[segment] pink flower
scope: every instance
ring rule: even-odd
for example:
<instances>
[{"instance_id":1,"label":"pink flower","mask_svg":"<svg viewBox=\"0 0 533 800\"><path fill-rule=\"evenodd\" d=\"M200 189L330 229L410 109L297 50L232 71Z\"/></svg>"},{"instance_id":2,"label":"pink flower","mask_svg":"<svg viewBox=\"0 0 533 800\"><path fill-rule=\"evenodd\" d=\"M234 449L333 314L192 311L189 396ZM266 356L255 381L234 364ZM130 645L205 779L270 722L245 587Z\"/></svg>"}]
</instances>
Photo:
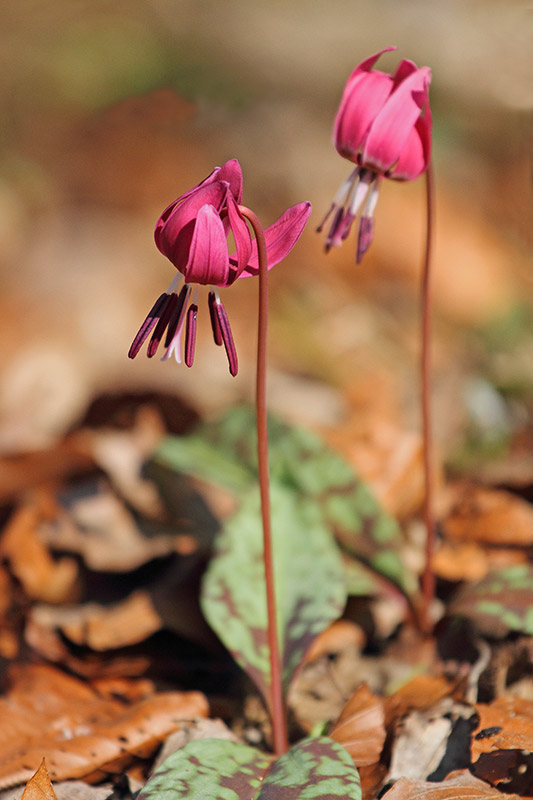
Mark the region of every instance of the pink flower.
<instances>
[{"instance_id":1,"label":"pink flower","mask_svg":"<svg viewBox=\"0 0 533 800\"><path fill-rule=\"evenodd\" d=\"M347 180L340 188L326 216L318 229L319 233L332 213L333 219L326 238L326 252L333 246L339 246L348 235L358 212L362 205L358 237L357 260L358 264L372 242L374 226L373 216L377 201L381 177L404 181L414 180L426 170L430 161L432 121L428 97L432 71L427 67L418 68L411 60L403 59L392 75L372 69L380 54L396 48L388 47L370 57L357 66L346 83L334 124L334 143L339 154L357 165Z\"/></svg>"},{"instance_id":2,"label":"pink flower","mask_svg":"<svg viewBox=\"0 0 533 800\"><path fill-rule=\"evenodd\" d=\"M198 309L196 298L198 284L209 286L208 305L215 344L225 346L231 375L236 375L238 370L237 356L228 318L217 288L230 286L237 278L250 277L258 274L258 258L256 241L252 239L248 225L239 207L242 197L242 173L238 160L234 159L215 169L210 175L167 207L157 222L154 234L156 246L167 257L180 273L172 282L167 292L162 294L151 309L134 339L128 354L133 359L152 332L147 353L150 358L154 356L163 337L166 350L162 360L167 360L173 354L177 362L181 364L182 334L185 328L184 359L187 366L192 366L194 358ZM269 269L281 261L291 250L301 235L311 211L310 203L302 202L290 208L264 232L266 243ZM231 233L235 242L236 252L229 255L226 237Z\"/></svg>"}]
</instances>

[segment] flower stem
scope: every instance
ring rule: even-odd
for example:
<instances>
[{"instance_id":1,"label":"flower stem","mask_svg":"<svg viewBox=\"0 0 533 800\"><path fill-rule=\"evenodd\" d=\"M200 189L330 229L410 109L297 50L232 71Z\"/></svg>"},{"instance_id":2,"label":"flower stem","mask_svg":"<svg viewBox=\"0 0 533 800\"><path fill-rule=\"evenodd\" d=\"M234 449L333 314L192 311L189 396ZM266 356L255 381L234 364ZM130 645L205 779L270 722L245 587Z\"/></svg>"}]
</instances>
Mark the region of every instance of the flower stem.
<instances>
[{"instance_id":1,"label":"flower stem","mask_svg":"<svg viewBox=\"0 0 533 800\"><path fill-rule=\"evenodd\" d=\"M430 389L431 377L431 348L432 330L431 291L434 214L434 178L431 162L426 172L426 192L427 226L424 263L421 290L421 397L424 482L425 486L423 508L423 514L426 531L425 554L425 564L422 579L422 594L423 606L421 614L421 627L426 634L431 631L431 609L435 596L435 577L433 569L433 560L435 545L435 523L433 494L434 482L433 468L434 464Z\"/></svg>"},{"instance_id":2,"label":"flower stem","mask_svg":"<svg viewBox=\"0 0 533 800\"><path fill-rule=\"evenodd\" d=\"M267 336L268 314L268 265L266 245L263 229L255 213L246 207L240 206L240 211L249 222L255 234L257 244L259 271L259 298L256 391L256 402L259 480L262 518L267 612L267 634L270 662L270 712L272 723L274 752L279 756L288 750L288 741L285 708L283 696L282 679L276 610L270 504L268 443L266 391Z\"/></svg>"}]
</instances>

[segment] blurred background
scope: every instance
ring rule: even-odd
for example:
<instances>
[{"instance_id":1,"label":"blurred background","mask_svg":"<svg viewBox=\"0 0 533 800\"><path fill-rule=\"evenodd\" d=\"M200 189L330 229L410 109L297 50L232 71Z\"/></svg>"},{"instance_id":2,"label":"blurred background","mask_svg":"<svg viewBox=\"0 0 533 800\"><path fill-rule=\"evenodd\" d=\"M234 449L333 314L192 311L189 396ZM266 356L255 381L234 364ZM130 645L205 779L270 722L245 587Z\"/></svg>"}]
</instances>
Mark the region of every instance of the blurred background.
<instances>
[{"instance_id":1,"label":"blurred background","mask_svg":"<svg viewBox=\"0 0 533 800\"><path fill-rule=\"evenodd\" d=\"M288 259L271 272L270 406L290 419L338 433L339 444L366 437L369 454L397 452L403 432L417 432L418 294L425 221L424 181L383 184L377 212L375 242L361 265L356 268L354 233L340 250L325 255L316 227L350 168L331 145L331 126L346 78L357 62L387 45L398 45L377 64L388 71L404 56L433 69L434 160L438 193L435 265L435 428L446 461L458 470L486 464L487 453L530 452L530 412L533 406L533 333L531 253L531 111L533 100L531 51L533 6L516 0L401 0L253 0L89 0L21 0L0 6L1 66L0 259L1 263L0 450L4 455L45 448L77 424L90 403L101 394L144 391L176 393L202 415L212 415L253 394L256 281L241 281L224 294L240 357L239 377L230 379L224 353L213 345L205 304L200 307L198 352L193 370L140 355L133 363L126 356L132 338L156 297L167 288L175 271L153 246L153 223L168 204L226 160L237 156L244 171L244 199L268 226L288 205L309 198L314 213L304 237ZM379 463L368 456L366 472Z\"/></svg>"}]
</instances>

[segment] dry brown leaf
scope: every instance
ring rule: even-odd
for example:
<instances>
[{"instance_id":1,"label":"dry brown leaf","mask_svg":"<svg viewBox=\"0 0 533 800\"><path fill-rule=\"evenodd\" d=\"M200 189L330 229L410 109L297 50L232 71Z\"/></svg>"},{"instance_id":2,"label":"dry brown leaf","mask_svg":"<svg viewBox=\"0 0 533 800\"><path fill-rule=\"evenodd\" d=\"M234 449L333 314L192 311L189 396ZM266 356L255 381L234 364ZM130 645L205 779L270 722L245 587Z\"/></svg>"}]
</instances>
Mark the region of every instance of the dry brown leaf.
<instances>
[{"instance_id":1,"label":"dry brown leaf","mask_svg":"<svg viewBox=\"0 0 533 800\"><path fill-rule=\"evenodd\" d=\"M513 549L490 549L473 542L443 542L435 554L433 563L435 574L439 577L452 581L477 581L485 577L491 569L501 568L515 564L524 563L528 558L524 551Z\"/></svg>"},{"instance_id":2,"label":"dry brown leaf","mask_svg":"<svg viewBox=\"0 0 533 800\"><path fill-rule=\"evenodd\" d=\"M146 639L161 628L162 623L147 592L140 590L133 593L123 601L111 607L92 603L65 609L52 610L55 624L68 639L79 646L86 646L95 651L106 651L136 644Z\"/></svg>"},{"instance_id":3,"label":"dry brown leaf","mask_svg":"<svg viewBox=\"0 0 533 800\"><path fill-rule=\"evenodd\" d=\"M36 504L21 507L15 511L4 530L0 545L0 555L7 560L13 573L21 583L30 598L52 603L66 602L76 598L78 589L77 585L78 569L75 560L70 558L62 558L57 561L53 560L46 546L41 539L38 532L43 520L42 509Z\"/></svg>"},{"instance_id":4,"label":"dry brown leaf","mask_svg":"<svg viewBox=\"0 0 533 800\"><path fill-rule=\"evenodd\" d=\"M25 788L22 796L22 800L57 800L46 766L44 757L38 769L28 782Z\"/></svg>"},{"instance_id":5,"label":"dry brown leaf","mask_svg":"<svg viewBox=\"0 0 533 800\"><path fill-rule=\"evenodd\" d=\"M358 625L348 620L339 620L333 623L320 634L316 638L307 652L304 659L304 664L310 663L323 656L337 653L347 647L355 647L360 650L364 647L366 637L362 628Z\"/></svg>"},{"instance_id":6,"label":"dry brown leaf","mask_svg":"<svg viewBox=\"0 0 533 800\"><path fill-rule=\"evenodd\" d=\"M145 406L140 408L135 416L134 425L129 431L106 429L96 431L86 430L79 434L96 462L106 473L115 487L130 505L145 516L153 518L161 518L163 514L160 498L153 483L142 477L142 465L153 452L166 431L163 418L156 408Z\"/></svg>"},{"instance_id":7,"label":"dry brown leaf","mask_svg":"<svg viewBox=\"0 0 533 800\"><path fill-rule=\"evenodd\" d=\"M79 474L94 468L94 462L85 448L79 446L77 437L71 437L46 450L33 452L15 456L0 458L0 502L3 503L34 486L62 479L74 474Z\"/></svg>"},{"instance_id":8,"label":"dry brown leaf","mask_svg":"<svg viewBox=\"0 0 533 800\"><path fill-rule=\"evenodd\" d=\"M404 518L419 510L423 497L423 479L422 446L419 435L405 430L384 418L377 418L373 416L365 418L366 427L362 428L360 418L330 433L327 437L331 444L340 450L362 478L370 484L375 494L389 512L396 517Z\"/></svg>"},{"instance_id":9,"label":"dry brown leaf","mask_svg":"<svg viewBox=\"0 0 533 800\"><path fill-rule=\"evenodd\" d=\"M138 654L126 654L122 652L112 652L104 655L97 653L83 653L79 655L72 651L56 626L56 607L40 605L32 609L28 616L24 632L25 641L38 653L48 661L67 668L76 674L88 679L101 678L134 677L143 675L150 666L151 660L148 655ZM64 612L61 608L60 614Z\"/></svg>"},{"instance_id":10,"label":"dry brown leaf","mask_svg":"<svg viewBox=\"0 0 533 800\"><path fill-rule=\"evenodd\" d=\"M387 767L383 764L379 762L372 765L358 768L361 784L362 800L375 800L378 796L379 791L387 772Z\"/></svg>"},{"instance_id":11,"label":"dry brown leaf","mask_svg":"<svg viewBox=\"0 0 533 800\"><path fill-rule=\"evenodd\" d=\"M533 545L533 507L527 502L508 492L476 486L460 484L455 490L455 501L449 515L442 523L444 535L451 540L476 542L500 546L504 545L521 547Z\"/></svg>"},{"instance_id":12,"label":"dry brown leaf","mask_svg":"<svg viewBox=\"0 0 533 800\"><path fill-rule=\"evenodd\" d=\"M361 685L348 702L330 731L329 736L343 746L350 753L356 766L367 766L378 762L383 748L386 734L384 722L384 717L383 701L372 693L366 685Z\"/></svg>"},{"instance_id":13,"label":"dry brown leaf","mask_svg":"<svg viewBox=\"0 0 533 800\"><path fill-rule=\"evenodd\" d=\"M483 753L490 753L500 749L533 750L533 701L515 697L502 697L489 704L476 704L476 710L479 716L479 724L473 734L472 743L472 759L474 760Z\"/></svg>"},{"instance_id":14,"label":"dry brown leaf","mask_svg":"<svg viewBox=\"0 0 533 800\"><path fill-rule=\"evenodd\" d=\"M6 698L0 700L0 788L16 785L29 779L44 756L52 779L63 780L82 777L88 780L101 779L110 771L118 771L135 756L148 757L170 733L180 728L183 721L206 716L208 712L207 701L200 692L168 692L155 695L129 706L115 699L102 699L88 685L49 666L24 666L11 671L12 686Z\"/></svg>"},{"instance_id":15,"label":"dry brown leaf","mask_svg":"<svg viewBox=\"0 0 533 800\"><path fill-rule=\"evenodd\" d=\"M388 800L503 800L520 800L518 795L505 795L483 781L477 779L466 770L452 772L443 782L430 782L400 778L384 796Z\"/></svg>"},{"instance_id":16,"label":"dry brown leaf","mask_svg":"<svg viewBox=\"0 0 533 800\"><path fill-rule=\"evenodd\" d=\"M394 721L404 716L411 710L427 710L452 693L453 685L441 676L421 675L414 678L405 684L392 695L385 700L385 704L387 727Z\"/></svg>"},{"instance_id":17,"label":"dry brown leaf","mask_svg":"<svg viewBox=\"0 0 533 800\"><path fill-rule=\"evenodd\" d=\"M143 536L136 524L133 516L111 490L108 485L102 482L99 493L84 498L73 504L69 514L59 513L52 523L41 527L41 535L48 544L55 549L79 553L89 568L98 571L128 572L155 558L171 554L176 549L174 536L162 534L148 538Z\"/></svg>"}]
</instances>

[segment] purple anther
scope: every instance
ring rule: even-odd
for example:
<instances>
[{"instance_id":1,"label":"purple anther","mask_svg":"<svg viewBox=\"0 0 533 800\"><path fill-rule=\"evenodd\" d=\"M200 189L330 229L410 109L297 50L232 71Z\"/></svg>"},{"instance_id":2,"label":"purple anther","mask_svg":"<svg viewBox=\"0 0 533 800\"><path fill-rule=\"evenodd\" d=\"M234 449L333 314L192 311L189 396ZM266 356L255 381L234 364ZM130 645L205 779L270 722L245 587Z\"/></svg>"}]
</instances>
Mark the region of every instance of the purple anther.
<instances>
[{"instance_id":1,"label":"purple anther","mask_svg":"<svg viewBox=\"0 0 533 800\"><path fill-rule=\"evenodd\" d=\"M131 345L127 356L132 359L137 355L144 342L156 324L160 316L161 309L167 297L167 293L163 293L157 300L149 312L134 339Z\"/></svg>"},{"instance_id":2,"label":"purple anther","mask_svg":"<svg viewBox=\"0 0 533 800\"><path fill-rule=\"evenodd\" d=\"M238 359L228 317L224 307L222 303L216 302L215 309L222 337L228 360L230 373L232 376L236 376L238 371Z\"/></svg>"},{"instance_id":3,"label":"purple anther","mask_svg":"<svg viewBox=\"0 0 533 800\"><path fill-rule=\"evenodd\" d=\"M343 223L343 230L341 238L343 242L348 236L351 230L353 223L355 219L356 215L351 212L348 212L345 217Z\"/></svg>"},{"instance_id":4,"label":"purple anther","mask_svg":"<svg viewBox=\"0 0 533 800\"><path fill-rule=\"evenodd\" d=\"M332 246L338 246L341 242L341 236L342 224L344 216L344 209L340 206L335 213L326 239L325 248L326 254L330 250Z\"/></svg>"},{"instance_id":5,"label":"purple anther","mask_svg":"<svg viewBox=\"0 0 533 800\"><path fill-rule=\"evenodd\" d=\"M190 306L187 312L186 324L185 345L184 359L185 363L188 367L192 367L194 361L196 337L198 306L193 303Z\"/></svg>"},{"instance_id":6,"label":"purple anther","mask_svg":"<svg viewBox=\"0 0 533 800\"><path fill-rule=\"evenodd\" d=\"M373 240L375 223L373 217L362 216L360 222L358 236L356 259L357 264L361 263L362 258L370 246Z\"/></svg>"},{"instance_id":7,"label":"purple anther","mask_svg":"<svg viewBox=\"0 0 533 800\"><path fill-rule=\"evenodd\" d=\"M174 292L168 295L160 312L159 321L158 321L148 346L147 354L150 359L155 355L162 337L166 329L175 307L178 299L177 295Z\"/></svg>"},{"instance_id":8,"label":"purple anther","mask_svg":"<svg viewBox=\"0 0 533 800\"><path fill-rule=\"evenodd\" d=\"M223 344L223 340L220 325L216 311L217 300L214 292L210 290L208 297L208 304L212 329L214 341L216 345L220 346Z\"/></svg>"},{"instance_id":9,"label":"purple anther","mask_svg":"<svg viewBox=\"0 0 533 800\"><path fill-rule=\"evenodd\" d=\"M175 306L168 324L168 327L164 344L165 348L168 348L177 331L178 327L182 324L184 313L184 308L188 299L191 289L190 285L185 284L182 288L177 298L177 302Z\"/></svg>"}]
</instances>

